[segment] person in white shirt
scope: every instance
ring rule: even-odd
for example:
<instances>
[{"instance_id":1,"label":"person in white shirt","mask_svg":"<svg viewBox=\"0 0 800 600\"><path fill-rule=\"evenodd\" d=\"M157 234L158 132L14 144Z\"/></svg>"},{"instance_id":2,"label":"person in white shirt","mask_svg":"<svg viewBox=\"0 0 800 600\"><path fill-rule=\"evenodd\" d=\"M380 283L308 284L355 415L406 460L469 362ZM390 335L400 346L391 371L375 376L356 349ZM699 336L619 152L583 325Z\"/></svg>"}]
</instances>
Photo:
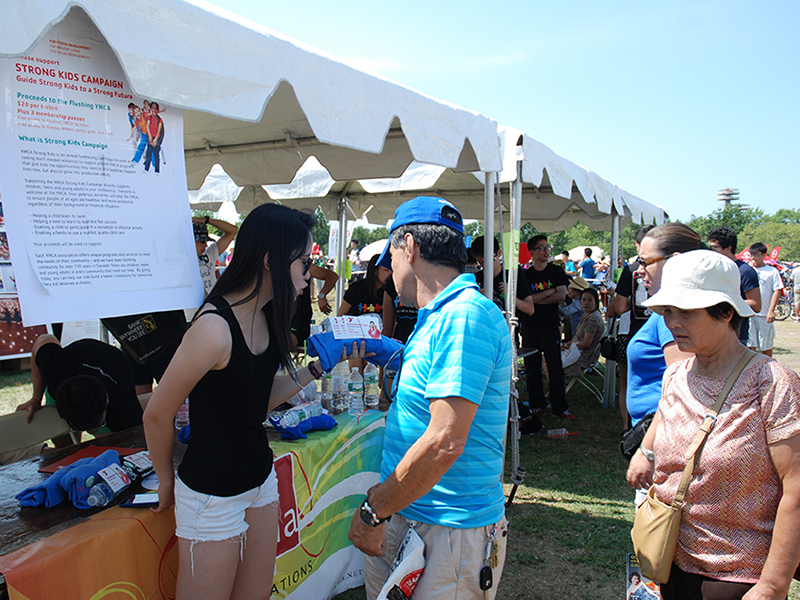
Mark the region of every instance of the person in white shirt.
<instances>
[{"instance_id":1,"label":"person in white shirt","mask_svg":"<svg viewBox=\"0 0 800 600\"><path fill-rule=\"evenodd\" d=\"M796 321L800 321L800 267L796 267L791 271L790 277L793 283L795 303L794 312L794 318Z\"/></svg>"},{"instance_id":2,"label":"person in white shirt","mask_svg":"<svg viewBox=\"0 0 800 600\"><path fill-rule=\"evenodd\" d=\"M777 269L773 266L765 264L765 258L767 254L767 248L765 244L758 242L750 246L751 264L758 274L760 291L762 301L760 311L750 321L748 346L755 351L759 351L768 356L772 356L775 333L774 321L775 317L775 308L780 298L784 286L783 281Z\"/></svg>"}]
</instances>

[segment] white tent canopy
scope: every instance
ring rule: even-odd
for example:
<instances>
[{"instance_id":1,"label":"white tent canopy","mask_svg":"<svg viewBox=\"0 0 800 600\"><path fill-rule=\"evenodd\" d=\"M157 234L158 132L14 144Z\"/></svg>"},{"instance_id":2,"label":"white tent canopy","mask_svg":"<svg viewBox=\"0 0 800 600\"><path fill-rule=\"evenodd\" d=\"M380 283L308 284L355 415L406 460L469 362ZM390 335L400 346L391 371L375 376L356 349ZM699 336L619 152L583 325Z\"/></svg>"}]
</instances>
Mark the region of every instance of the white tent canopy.
<instances>
[{"instance_id":1,"label":"white tent canopy","mask_svg":"<svg viewBox=\"0 0 800 600\"><path fill-rule=\"evenodd\" d=\"M336 180L400 176L413 160L447 167L459 171L498 171L501 165L495 123L482 115L447 104L382 78L361 72L325 54L201 1L150 0L128 3L117 0L14 0L4 6L4 17L0 23L0 57L22 56L57 23L66 18L90 19L113 49L136 95L184 109L184 138L189 188L199 188L213 164L219 163L239 186L290 182L301 165L313 154Z\"/></svg>"},{"instance_id":2,"label":"white tent canopy","mask_svg":"<svg viewBox=\"0 0 800 600\"><path fill-rule=\"evenodd\" d=\"M632 222L662 224L668 216L661 207L644 201L594 173L563 158L533 138L515 129L500 128L499 134L502 141L503 165L499 178L504 213L508 215L509 203L509 184L516 179L518 152L522 155L522 191L521 221L532 223L538 231L559 231L569 229L580 220L594 230L611 230L612 207L621 218L623 225ZM235 201L239 212L248 212L259 204L277 200L298 208L315 209L319 204L328 217L336 217L340 197L346 197L354 219L365 213L372 222L383 223L392 218L395 208L404 201L422 193L442 196L455 203L466 219L482 219L484 215L484 188L481 174L458 173L444 167L414 163L398 178L366 179L347 182L336 182L321 164L312 157L305 163L291 183L260 186L246 186L240 190L216 188L216 201L202 207L216 209L221 201ZM222 186L226 178L217 171L218 180L209 179L206 185Z\"/></svg>"}]
</instances>

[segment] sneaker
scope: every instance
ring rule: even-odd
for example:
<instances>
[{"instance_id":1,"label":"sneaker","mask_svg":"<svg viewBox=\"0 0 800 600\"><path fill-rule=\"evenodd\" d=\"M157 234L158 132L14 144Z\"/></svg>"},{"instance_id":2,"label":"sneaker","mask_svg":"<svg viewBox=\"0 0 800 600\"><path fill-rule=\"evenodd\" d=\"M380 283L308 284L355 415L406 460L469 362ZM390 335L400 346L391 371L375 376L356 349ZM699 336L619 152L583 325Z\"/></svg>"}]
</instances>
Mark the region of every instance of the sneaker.
<instances>
[{"instance_id":1,"label":"sneaker","mask_svg":"<svg viewBox=\"0 0 800 600\"><path fill-rule=\"evenodd\" d=\"M576 421L577 417L568 410L560 414L559 417L568 421Z\"/></svg>"}]
</instances>

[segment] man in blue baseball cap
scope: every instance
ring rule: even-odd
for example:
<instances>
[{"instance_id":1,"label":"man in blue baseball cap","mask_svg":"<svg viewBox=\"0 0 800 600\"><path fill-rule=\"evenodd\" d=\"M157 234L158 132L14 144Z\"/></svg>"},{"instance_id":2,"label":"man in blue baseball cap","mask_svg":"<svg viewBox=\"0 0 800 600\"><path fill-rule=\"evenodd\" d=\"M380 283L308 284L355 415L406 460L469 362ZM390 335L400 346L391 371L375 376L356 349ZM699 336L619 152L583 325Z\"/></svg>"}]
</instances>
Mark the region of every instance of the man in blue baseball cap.
<instances>
[{"instance_id":1,"label":"man in blue baseball cap","mask_svg":"<svg viewBox=\"0 0 800 600\"><path fill-rule=\"evenodd\" d=\"M426 566L416 585L415 597L473 599L494 598L502 571L507 540L503 490L500 481L503 465L503 441L507 423L511 372L511 342L508 328L499 307L480 293L474 277L464 273L466 255L461 214L451 203L439 197L418 197L401 205L396 211L389 242L377 263L392 269L396 289L402 304L419 308L417 324L404 349L401 366L388 393L395 404L387 417L380 483L369 490L366 499L351 520L350 539L366 554L365 579L368 600L376 599L399 547L412 523L425 544ZM462 554L452 562L450 545L455 540ZM487 589L487 577L494 583Z\"/></svg>"}]
</instances>

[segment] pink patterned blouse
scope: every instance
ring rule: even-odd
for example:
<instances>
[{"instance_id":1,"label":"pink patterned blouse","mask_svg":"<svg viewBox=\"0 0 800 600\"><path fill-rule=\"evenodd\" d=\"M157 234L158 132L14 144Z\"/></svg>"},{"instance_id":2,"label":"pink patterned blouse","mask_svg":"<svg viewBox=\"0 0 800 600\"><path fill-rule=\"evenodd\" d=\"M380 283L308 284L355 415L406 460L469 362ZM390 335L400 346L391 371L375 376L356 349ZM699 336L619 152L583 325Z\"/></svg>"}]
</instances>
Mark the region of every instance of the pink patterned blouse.
<instances>
[{"instance_id":1,"label":"pink patterned blouse","mask_svg":"<svg viewBox=\"0 0 800 600\"><path fill-rule=\"evenodd\" d=\"M800 378L786 366L770 358L764 357L751 362L732 389L702 450L686 495L675 562L682 570L731 582L756 583L768 554L780 493L779 479L768 452L768 445L788 439L800 433ZM661 416L654 445L655 459L654 483L657 497L668 504L673 500L685 466L683 454L697 432L705 414L714 404L725 381L689 373L693 358L670 365L664 376L663 395L659 405Z\"/></svg>"}]
</instances>

